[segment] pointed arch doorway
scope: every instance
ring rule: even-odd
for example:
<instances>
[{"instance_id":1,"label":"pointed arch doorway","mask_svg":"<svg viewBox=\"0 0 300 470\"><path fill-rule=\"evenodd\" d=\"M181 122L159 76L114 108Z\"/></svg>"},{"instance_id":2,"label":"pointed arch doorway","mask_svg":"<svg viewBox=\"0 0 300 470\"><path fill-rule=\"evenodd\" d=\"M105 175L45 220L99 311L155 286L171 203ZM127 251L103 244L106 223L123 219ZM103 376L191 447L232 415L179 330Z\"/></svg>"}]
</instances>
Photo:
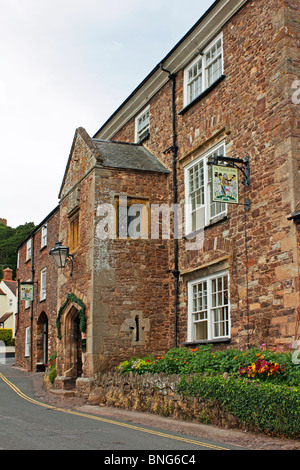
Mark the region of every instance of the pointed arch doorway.
<instances>
[{"instance_id":1,"label":"pointed arch doorway","mask_svg":"<svg viewBox=\"0 0 300 470\"><path fill-rule=\"evenodd\" d=\"M80 322L79 311L73 304L66 316L65 322L64 343L64 365L65 375L71 377L76 378L81 376L83 371L82 366L82 338L80 328Z\"/></svg>"},{"instance_id":2,"label":"pointed arch doorway","mask_svg":"<svg viewBox=\"0 0 300 470\"><path fill-rule=\"evenodd\" d=\"M39 317L38 319L37 326L37 342L36 346L37 352L37 363L40 364L44 364L44 365L48 363L48 318L45 312L42 312Z\"/></svg>"}]
</instances>

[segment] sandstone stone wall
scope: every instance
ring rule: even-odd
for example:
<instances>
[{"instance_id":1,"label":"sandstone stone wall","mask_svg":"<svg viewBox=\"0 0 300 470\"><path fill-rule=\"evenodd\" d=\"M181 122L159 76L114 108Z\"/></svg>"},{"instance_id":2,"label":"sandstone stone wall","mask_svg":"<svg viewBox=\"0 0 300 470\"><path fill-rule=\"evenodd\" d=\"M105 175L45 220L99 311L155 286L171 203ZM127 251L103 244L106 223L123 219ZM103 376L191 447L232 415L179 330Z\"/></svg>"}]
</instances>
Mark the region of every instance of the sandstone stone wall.
<instances>
[{"instance_id":1,"label":"sandstone stone wall","mask_svg":"<svg viewBox=\"0 0 300 470\"><path fill-rule=\"evenodd\" d=\"M88 399L89 403L93 405L102 405L111 406L139 411L147 412L177 419L192 420L192 421L205 423L227 428L241 427L237 419L229 413L225 413L218 404L207 401L205 402L199 398L185 397L175 393L181 377L177 375L157 374L146 374L141 376L130 373L131 374L122 375L115 373L98 374L95 380L94 387L89 394Z\"/></svg>"},{"instance_id":2,"label":"sandstone stone wall","mask_svg":"<svg viewBox=\"0 0 300 470\"><path fill-rule=\"evenodd\" d=\"M80 334L81 343L86 341L86 347L82 349L82 372L84 377L92 377L96 372L110 369L128 356L136 354L144 355L151 351L162 353L169 349L172 323L169 316L170 265L169 260L169 241L148 239L126 240L120 239L117 235L113 238L102 238L99 231L102 219L101 206L107 204L116 209L120 195L125 195L136 203L141 202L146 205L150 223L150 205L164 202L168 191L168 179L165 173L103 167L100 156L94 149L92 139L80 128L76 134L61 191L60 216L60 240L64 245L71 246L70 233L70 221L76 210L79 215L79 245L71 252L74 256L74 267L72 278L66 269L58 274L58 311L71 292L84 303L87 322L86 332ZM75 374L76 362L79 358L75 356L81 345L75 344L73 323L78 309L76 303L69 301L61 315L62 339L57 342L58 351L57 368L59 376Z\"/></svg>"},{"instance_id":3,"label":"sandstone stone wall","mask_svg":"<svg viewBox=\"0 0 300 470\"><path fill-rule=\"evenodd\" d=\"M97 228L101 218L95 211L95 237L93 273L94 288L93 301L93 346L95 371L110 370L129 355L145 355L151 351L162 353L169 348L172 335L172 321L170 317L170 281L169 240L133 239L124 240L119 238L102 240L97 236ZM104 202L116 207L119 195L123 194L135 201L140 201L146 205L150 229L150 204L161 204L168 193L168 180L166 174L113 169L96 169L95 207Z\"/></svg>"}]
</instances>

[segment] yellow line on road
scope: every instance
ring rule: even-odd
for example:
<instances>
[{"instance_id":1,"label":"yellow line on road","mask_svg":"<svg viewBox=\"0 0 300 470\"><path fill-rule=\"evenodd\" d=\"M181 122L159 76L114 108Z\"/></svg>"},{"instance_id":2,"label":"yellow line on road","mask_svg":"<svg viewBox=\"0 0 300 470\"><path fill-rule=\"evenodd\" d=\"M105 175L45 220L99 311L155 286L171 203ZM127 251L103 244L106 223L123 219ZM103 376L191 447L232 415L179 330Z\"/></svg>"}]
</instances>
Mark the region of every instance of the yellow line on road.
<instances>
[{"instance_id":1,"label":"yellow line on road","mask_svg":"<svg viewBox=\"0 0 300 470\"><path fill-rule=\"evenodd\" d=\"M19 396L27 401L39 406L61 412L99 421L110 424L123 427L137 431L155 435L161 437L175 440L199 446L208 448L214 450L228 450L228 448L222 447L216 445L182 437L164 433L159 431L152 430L129 424L92 415L81 412L68 409L60 408L40 402L34 399L27 396L20 390L2 374L0 372L0 378Z\"/></svg>"}]
</instances>

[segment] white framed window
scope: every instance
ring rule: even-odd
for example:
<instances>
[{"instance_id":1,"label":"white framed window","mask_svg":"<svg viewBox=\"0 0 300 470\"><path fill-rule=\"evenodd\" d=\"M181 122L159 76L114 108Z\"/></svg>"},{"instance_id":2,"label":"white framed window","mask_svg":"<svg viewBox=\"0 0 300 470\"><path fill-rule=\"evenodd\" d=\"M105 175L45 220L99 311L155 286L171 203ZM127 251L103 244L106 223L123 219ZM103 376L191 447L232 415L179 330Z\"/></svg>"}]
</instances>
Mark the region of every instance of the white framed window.
<instances>
[{"instance_id":1,"label":"white framed window","mask_svg":"<svg viewBox=\"0 0 300 470\"><path fill-rule=\"evenodd\" d=\"M25 304L24 308L27 309L30 307L31 303L31 301L30 300L26 300L25 303ZM31 282L30 278L29 280L28 278L26 282Z\"/></svg>"},{"instance_id":2,"label":"white framed window","mask_svg":"<svg viewBox=\"0 0 300 470\"><path fill-rule=\"evenodd\" d=\"M202 55L197 57L184 71L184 105L186 106L196 99L201 93L207 89L219 78L223 75L223 36L222 32L218 37L213 40L204 50Z\"/></svg>"},{"instance_id":3,"label":"white framed window","mask_svg":"<svg viewBox=\"0 0 300 470\"><path fill-rule=\"evenodd\" d=\"M45 247L47 244L47 225L45 225L42 227L41 240L41 248Z\"/></svg>"},{"instance_id":4,"label":"white framed window","mask_svg":"<svg viewBox=\"0 0 300 470\"><path fill-rule=\"evenodd\" d=\"M26 327L25 330L25 355L26 357L30 356L30 327Z\"/></svg>"},{"instance_id":5,"label":"white framed window","mask_svg":"<svg viewBox=\"0 0 300 470\"><path fill-rule=\"evenodd\" d=\"M40 299L41 301L46 299L46 273L47 271L45 267L41 272L41 282L40 295Z\"/></svg>"},{"instance_id":6,"label":"white framed window","mask_svg":"<svg viewBox=\"0 0 300 470\"><path fill-rule=\"evenodd\" d=\"M141 140L149 133L150 127L150 106L147 106L137 117L135 121L135 142L139 142Z\"/></svg>"},{"instance_id":7,"label":"white framed window","mask_svg":"<svg viewBox=\"0 0 300 470\"><path fill-rule=\"evenodd\" d=\"M230 336L230 315L229 292L229 276L227 271L223 271L199 279L188 282L188 341L190 342L229 338Z\"/></svg>"},{"instance_id":8,"label":"white framed window","mask_svg":"<svg viewBox=\"0 0 300 470\"><path fill-rule=\"evenodd\" d=\"M208 159L215 156L225 156L225 142L223 141L208 151L185 167L185 217L185 229L186 235L201 229L226 215L227 211L227 203L211 202L212 181L211 172L211 166L207 165Z\"/></svg>"},{"instance_id":9,"label":"white framed window","mask_svg":"<svg viewBox=\"0 0 300 470\"><path fill-rule=\"evenodd\" d=\"M31 254L32 240L30 240L32 239L28 240L26 247L26 260L27 262L30 258L31 260Z\"/></svg>"}]
</instances>

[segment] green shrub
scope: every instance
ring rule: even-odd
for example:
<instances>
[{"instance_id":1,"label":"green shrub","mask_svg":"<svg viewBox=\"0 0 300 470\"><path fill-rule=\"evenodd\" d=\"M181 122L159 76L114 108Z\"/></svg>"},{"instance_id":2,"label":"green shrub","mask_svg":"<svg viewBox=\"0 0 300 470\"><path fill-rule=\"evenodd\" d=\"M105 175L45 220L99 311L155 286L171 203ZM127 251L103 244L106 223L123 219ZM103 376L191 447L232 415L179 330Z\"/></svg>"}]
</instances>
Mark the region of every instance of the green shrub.
<instances>
[{"instance_id":1,"label":"green shrub","mask_svg":"<svg viewBox=\"0 0 300 470\"><path fill-rule=\"evenodd\" d=\"M295 364L292 359L292 352L285 352L273 351L266 349L265 345L243 350L229 347L216 351L212 345L202 345L196 349L174 348L170 350L162 357L148 356L144 358L136 357L125 361L115 369L124 374L131 372L138 374L155 373L178 374L182 376L177 390L178 394L200 397L205 400L216 402L227 412L231 413L242 423L248 427L273 435L295 437L300 435L300 364ZM228 379L224 380L223 376L224 372L228 372Z\"/></svg>"},{"instance_id":2,"label":"green shrub","mask_svg":"<svg viewBox=\"0 0 300 470\"><path fill-rule=\"evenodd\" d=\"M227 411L233 414L243 424L252 426L259 431L264 432L268 434L292 437L300 437L300 388L296 387L289 387L268 383L258 383L257 381L243 380L232 378L225 380L220 376L193 375L189 377L183 376L176 392L183 395L201 397L201 399L214 400L220 404Z\"/></svg>"},{"instance_id":3,"label":"green shrub","mask_svg":"<svg viewBox=\"0 0 300 470\"><path fill-rule=\"evenodd\" d=\"M57 353L55 350L53 354L49 356L49 362L48 366L50 371L49 374L49 379L52 384L57 375L56 366Z\"/></svg>"},{"instance_id":4,"label":"green shrub","mask_svg":"<svg viewBox=\"0 0 300 470\"><path fill-rule=\"evenodd\" d=\"M55 368L51 369L51 370L49 374L49 379L51 383L53 383L55 378L56 378L57 374L56 368Z\"/></svg>"},{"instance_id":5,"label":"green shrub","mask_svg":"<svg viewBox=\"0 0 300 470\"><path fill-rule=\"evenodd\" d=\"M6 346L12 346L15 344L14 342L12 329L6 328L1 328L0 331L0 341L4 342Z\"/></svg>"}]
</instances>

